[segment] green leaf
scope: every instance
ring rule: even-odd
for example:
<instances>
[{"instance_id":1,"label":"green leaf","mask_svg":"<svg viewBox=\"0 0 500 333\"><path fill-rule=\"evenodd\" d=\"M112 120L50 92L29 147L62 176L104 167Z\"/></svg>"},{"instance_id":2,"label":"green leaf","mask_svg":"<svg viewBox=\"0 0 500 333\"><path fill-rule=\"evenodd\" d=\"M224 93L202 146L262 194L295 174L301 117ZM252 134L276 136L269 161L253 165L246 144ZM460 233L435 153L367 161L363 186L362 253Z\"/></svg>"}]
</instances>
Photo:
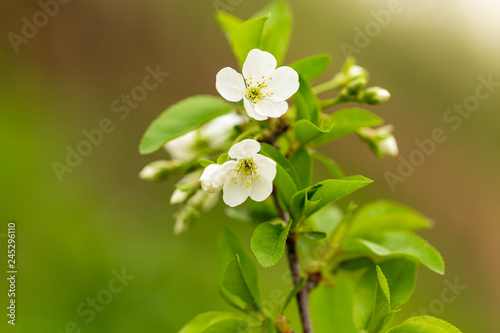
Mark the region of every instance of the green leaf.
<instances>
[{"instance_id":1,"label":"green leaf","mask_svg":"<svg viewBox=\"0 0 500 333\"><path fill-rule=\"evenodd\" d=\"M254 15L254 17L268 16L269 18L266 24L261 44L261 50L268 51L276 57L279 66L283 61L287 51L291 35L292 21L292 13L287 1L274 1Z\"/></svg>"},{"instance_id":2,"label":"green leaf","mask_svg":"<svg viewBox=\"0 0 500 333\"><path fill-rule=\"evenodd\" d=\"M316 125L320 124L319 123L319 119L321 111L320 104L317 97L312 90L309 84L299 75L299 83L300 85L298 90L294 96L294 98L297 114L297 120L305 119ZM328 126L323 127L327 128Z\"/></svg>"},{"instance_id":3,"label":"green leaf","mask_svg":"<svg viewBox=\"0 0 500 333\"><path fill-rule=\"evenodd\" d=\"M289 66L296 70L301 77L308 83L310 83L314 80L327 69L331 62L331 57L325 54L323 55L319 55L313 56L299 60Z\"/></svg>"},{"instance_id":4,"label":"green leaf","mask_svg":"<svg viewBox=\"0 0 500 333\"><path fill-rule=\"evenodd\" d=\"M381 257L403 257L407 259L424 265L433 271L439 274L444 274L444 263L442 258L438 251L427 242L415 234L403 232L388 232L383 234L373 235L364 239L356 238L347 239L344 245L344 252L362 254L374 254Z\"/></svg>"},{"instance_id":5,"label":"green leaf","mask_svg":"<svg viewBox=\"0 0 500 333\"><path fill-rule=\"evenodd\" d=\"M296 296L302 288L306 283L307 282L307 278L303 276L290 292L287 297L284 303L280 312L279 311L280 315L283 315L284 312L290 303Z\"/></svg>"},{"instance_id":6,"label":"green leaf","mask_svg":"<svg viewBox=\"0 0 500 333\"><path fill-rule=\"evenodd\" d=\"M149 154L159 149L168 141L196 129L202 125L217 117L230 113L233 109L232 105L221 98L207 95L201 95L188 98L173 105L168 108L152 123L146 131L142 139L139 150L141 154Z\"/></svg>"},{"instance_id":7,"label":"green leaf","mask_svg":"<svg viewBox=\"0 0 500 333\"><path fill-rule=\"evenodd\" d=\"M224 332L231 333L246 332L249 326L248 323L236 314L228 312L208 312L198 315L182 328L178 333L193 333Z\"/></svg>"},{"instance_id":8,"label":"green leaf","mask_svg":"<svg viewBox=\"0 0 500 333\"><path fill-rule=\"evenodd\" d=\"M198 162L201 166L205 168L209 165L214 164L214 162L210 160L203 159L199 159L201 160L198 160Z\"/></svg>"},{"instance_id":9,"label":"green leaf","mask_svg":"<svg viewBox=\"0 0 500 333\"><path fill-rule=\"evenodd\" d=\"M246 59L249 52L253 49L259 49L261 46L263 33L265 24L269 17L258 17L260 18L251 19L243 23L234 31L232 39L232 48L235 55L241 66L242 66Z\"/></svg>"},{"instance_id":10,"label":"green leaf","mask_svg":"<svg viewBox=\"0 0 500 333\"><path fill-rule=\"evenodd\" d=\"M306 232L301 232L300 235L302 235L307 238L313 240L318 240L326 238L328 236L327 233L319 231L304 231Z\"/></svg>"},{"instance_id":11,"label":"green leaf","mask_svg":"<svg viewBox=\"0 0 500 333\"><path fill-rule=\"evenodd\" d=\"M313 229L323 233L330 234L339 225L342 220L344 215L342 210L338 206L334 205L330 205L315 213L312 217L308 219L306 225L311 225Z\"/></svg>"},{"instance_id":12,"label":"green leaf","mask_svg":"<svg viewBox=\"0 0 500 333\"><path fill-rule=\"evenodd\" d=\"M273 146L266 143L261 143L261 149L260 153L261 153L275 161L277 164L281 165L286 172L292 179L297 186L299 183L298 177L295 169L293 165Z\"/></svg>"},{"instance_id":13,"label":"green leaf","mask_svg":"<svg viewBox=\"0 0 500 333\"><path fill-rule=\"evenodd\" d=\"M217 21L224 32L225 33L228 40L231 41L232 37L232 36L237 29L238 29L241 24L243 24L243 20L235 16L224 11L217 11L215 16Z\"/></svg>"},{"instance_id":14,"label":"green leaf","mask_svg":"<svg viewBox=\"0 0 500 333\"><path fill-rule=\"evenodd\" d=\"M279 195L282 200L285 207L289 212L290 209L290 205L292 197L297 191L298 178L295 169L292 165L277 149L270 145L265 143L261 143L261 153L270 158L274 160L277 164L277 173L274 182Z\"/></svg>"},{"instance_id":15,"label":"green leaf","mask_svg":"<svg viewBox=\"0 0 500 333\"><path fill-rule=\"evenodd\" d=\"M459 329L445 321L440 319L428 316L420 316L416 317L413 317L409 319L402 324L387 331L387 333L420 333L424 332L429 333L462 333Z\"/></svg>"},{"instance_id":16,"label":"green leaf","mask_svg":"<svg viewBox=\"0 0 500 333\"><path fill-rule=\"evenodd\" d=\"M248 283L248 287L259 305L261 299L258 279L259 281L258 271L250 253L246 249L241 240L235 232L225 228L220 238L218 245L217 257L218 273L219 289L223 297L232 305L243 310L241 307L242 303L224 288L223 285L225 273L227 268L234 259L235 255L238 254L242 273Z\"/></svg>"},{"instance_id":17,"label":"green leaf","mask_svg":"<svg viewBox=\"0 0 500 333\"><path fill-rule=\"evenodd\" d=\"M391 295L391 310L395 310L407 302L411 296L415 287L417 268L417 263L401 258L394 258L380 263L379 266L387 279L387 281Z\"/></svg>"},{"instance_id":18,"label":"green leaf","mask_svg":"<svg viewBox=\"0 0 500 333\"><path fill-rule=\"evenodd\" d=\"M295 221L299 221L302 216L306 217L311 215L322 208L339 199L373 182L373 181L362 176L351 176L340 179L330 180L326 180L296 193L292 198L291 207L292 219Z\"/></svg>"},{"instance_id":19,"label":"green leaf","mask_svg":"<svg viewBox=\"0 0 500 333\"><path fill-rule=\"evenodd\" d=\"M290 222L285 226L281 223L275 223L267 222L259 225L256 229L251 239L251 248L259 263L264 267L270 267L275 265L280 259L283 253L286 241L291 224Z\"/></svg>"},{"instance_id":20,"label":"green leaf","mask_svg":"<svg viewBox=\"0 0 500 333\"><path fill-rule=\"evenodd\" d=\"M357 108L351 108L349 109L343 109L334 113L324 121L322 127L325 128L330 128L329 132L318 135L311 144L317 146L355 132L360 128L377 126L383 123L383 120L369 111Z\"/></svg>"},{"instance_id":21,"label":"green leaf","mask_svg":"<svg viewBox=\"0 0 500 333\"><path fill-rule=\"evenodd\" d=\"M246 222L257 224L267 222L274 219L279 218L279 213L278 211L272 202L266 200L261 202L251 201L246 204L235 207L226 207L225 212L228 217L241 221Z\"/></svg>"},{"instance_id":22,"label":"green leaf","mask_svg":"<svg viewBox=\"0 0 500 333\"><path fill-rule=\"evenodd\" d=\"M417 230L430 228L432 224L430 220L411 208L402 204L390 201L383 200L368 204L359 209L354 216L348 234L352 236L362 237L376 232L387 231L392 231Z\"/></svg>"},{"instance_id":23,"label":"green leaf","mask_svg":"<svg viewBox=\"0 0 500 333\"><path fill-rule=\"evenodd\" d=\"M306 119L302 119L297 121L294 128L296 137L299 142L304 145L311 141L317 136L322 133L328 133L331 129L323 129L315 125Z\"/></svg>"},{"instance_id":24,"label":"green leaf","mask_svg":"<svg viewBox=\"0 0 500 333\"><path fill-rule=\"evenodd\" d=\"M377 333L383 327L384 322L390 311L390 294L386 278L378 266L374 267L366 271L359 280L355 292L353 302L353 314L354 322L359 330L365 330L370 333Z\"/></svg>"},{"instance_id":25,"label":"green leaf","mask_svg":"<svg viewBox=\"0 0 500 333\"><path fill-rule=\"evenodd\" d=\"M312 179L312 162L311 157L308 151L304 147L300 147L290 156L289 160L297 171L298 175L299 183L299 189L303 189L311 185Z\"/></svg>"},{"instance_id":26,"label":"green leaf","mask_svg":"<svg viewBox=\"0 0 500 333\"><path fill-rule=\"evenodd\" d=\"M260 292L256 295L251 289L250 283L247 279L240 263L240 259L237 253L225 270L221 286L224 296L229 297L231 302L238 308L247 311L254 311L262 309L261 308Z\"/></svg>"},{"instance_id":27,"label":"green leaf","mask_svg":"<svg viewBox=\"0 0 500 333\"><path fill-rule=\"evenodd\" d=\"M317 159L319 161L325 166L332 176L332 177L337 179L345 177L345 175L342 169L341 168L333 159L318 152L312 152L312 157Z\"/></svg>"},{"instance_id":28,"label":"green leaf","mask_svg":"<svg viewBox=\"0 0 500 333\"><path fill-rule=\"evenodd\" d=\"M228 153L222 153L217 159L217 164L222 164L228 161L229 160L229 156Z\"/></svg>"},{"instance_id":29,"label":"green leaf","mask_svg":"<svg viewBox=\"0 0 500 333\"><path fill-rule=\"evenodd\" d=\"M259 332L264 333L276 333L276 328L272 319L268 317L266 317L263 322L261 331Z\"/></svg>"},{"instance_id":30,"label":"green leaf","mask_svg":"<svg viewBox=\"0 0 500 333\"><path fill-rule=\"evenodd\" d=\"M310 295L311 317L312 315L313 326L317 332L325 332L358 333L353 321L351 310L353 307L353 298L355 285L351 280L344 275L336 275L333 279L335 287L331 288L321 285L314 289Z\"/></svg>"}]
</instances>

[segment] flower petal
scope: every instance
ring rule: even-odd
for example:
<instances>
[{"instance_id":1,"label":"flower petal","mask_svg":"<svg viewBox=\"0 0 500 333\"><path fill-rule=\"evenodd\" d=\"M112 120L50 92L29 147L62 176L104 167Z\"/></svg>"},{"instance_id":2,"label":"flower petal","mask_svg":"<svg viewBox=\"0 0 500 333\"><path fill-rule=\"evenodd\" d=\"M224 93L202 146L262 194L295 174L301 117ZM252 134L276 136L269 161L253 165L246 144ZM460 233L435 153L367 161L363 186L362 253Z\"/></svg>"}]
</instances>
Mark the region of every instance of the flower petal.
<instances>
[{"instance_id":1,"label":"flower petal","mask_svg":"<svg viewBox=\"0 0 500 333\"><path fill-rule=\"evenodd\" d=\"M276 175L276 162L273 160L267 157L260 154L257 154L253 156L254 160L254 161L257 168L257 174L270 181L273 181Z\"/></svg>"},{"instance_id":2,"label":"flower petal","mask_svg":"<svg viewBox=\"0 0 500 333\"><path fill-rule=\"evenodd\" d=\"M273 190L273 186L272 181L268 180L264 178L259 178L258 180L254 181L250 187L251 189L250 197L254 200L259 202L264 200L268 198L271 194Z\"/></svg>"},{"instance_id":3,"label":"flower petal","mask_svg":"<svg viewBox=\"0 0 500 333\"><path fill-rule=\"evenodd\" d=\"M260 102L256 104L255 108L255 112L260 115L269 117L274 118L280 118L283 114L287 112L288 108L288 103L285 101L275 102L268 98L266 98Z\"/></svg>"},{"instance_id":4,"label":"flower petal","mask_svg":"<svg viewBox=\"0 0 500 333\"><path fill-rule=\"evenodd\" d=\"M244 107L249 117L253 118L256 120L260 121L268 119L268 117L263 115L258 114L255 110L255 104L247 99L248 98L244 98Z\"/></svg>"},{"instance_id":5,"label":"flower petal","mask_svg":"<svg viewBox=\"0 0 500 333\"><path fill-rule=\"evenodd\" d=\"M203 190L209 192L216 192L221 190L223 186L225 181L228 177L232 171L236 169L236 161L228 161L222 165L216 164L211 164L206 167L203 172L200 178L200 182Z\"/></svg>"},{"instance_id":6,"label":"flower petal","mask_svg":"<svg viewBox=\"0 0 500 333\"><path fill-rule=\"evenodd\" d=\"M267 75L271 73L276 69L277 65L277 60L271 53L257 49L252 49L249 53L243 65L243 75L246 80L251 78L257 80L263 76L267 77Z\"/></svg>"},{"instance_id":7,"label":"flower petal","mask_svg":"<svg viewBox=\"0 0 500 333\"><path fill-rule=\"evenodd\" d=\"M232 180L231 178L227 178L226 182L224 183L223 192L223 200L228 206L233 207L237 206L243 203L247 199L250 194L251 189L246 187L247 186L245 181L238 180L237 182Z\"/></svg>"},{"instance_id":8,"label":"flower petal","mask_svg":"<svg viewBox=\"0 0 500 333\"><path fill-rule=\"evenodd\" d=\"M228 154L231 158L242 159L252 157L260 151L261 147L259 142L255 140L250 139L246 139L231 147L229 151L228 150Z\"/></svg>"},{"instance_id":9,"label":"flower petal","mask_svg":"<svg viewBox=\"0 0 500 333\"><path fill-rule=\"evenodd\" d=\"M211 192L216 192L220 190L221 189L217 186L213 186L212 177L215 173L219 172L221 168L221 165L217 164L211 164L206 167L203 172L199 180L200 180L201 186L204 191Z\"/></svg>"},{"instance_id":10,"label":"flower petal","mask_svg":"<svg viewBox=\"0 0 500 333\"><path fill-rule=\"evenodd\" d=\"M229 67L226 67L219 71L216 77L216 88L217 90L223 98L231 102L237 102L241 100L245 94L246 87L242 75L237 72L233 69Z\"/></svg>"},{"instance_id":11,"label":"flower petal","mask_svg":"<svg viewBox=\"0 0 500 333\"><path fill-rule=\"evenodd\" d=\"M299 87L299 76L295 70L286 66L284 66L277 69L272 73L270 74L270 78L266 80L267 86L266 88L262 90L263 94L273 93L273 98L276 99L286 100L296 93Z\"/></svg>"}]
</instances>

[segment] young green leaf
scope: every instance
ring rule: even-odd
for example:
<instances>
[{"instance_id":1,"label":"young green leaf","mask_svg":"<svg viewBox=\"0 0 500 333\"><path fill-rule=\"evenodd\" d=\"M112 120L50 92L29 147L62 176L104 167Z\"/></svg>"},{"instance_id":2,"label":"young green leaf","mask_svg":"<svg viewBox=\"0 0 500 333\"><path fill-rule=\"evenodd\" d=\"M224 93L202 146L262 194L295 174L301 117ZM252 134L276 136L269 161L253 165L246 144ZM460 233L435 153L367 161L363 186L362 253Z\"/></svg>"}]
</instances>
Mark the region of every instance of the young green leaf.
<instances>
[{"instance_id":1,"label":"young green leaf","mask_svg":"<svg viewBox=\"0 0 500 333\"><path fill-rule=\"evenodd\" d=\"M290 161L285 158L277 149L270 145L265 143L261 143L261 153L266 156L274 160L277 164L277 173L274 182L278 192L285 205L287 210L289 210L292 196L297 192L297 187L299 183L298 177L294 168Z\"/></svg>"},{"instance_id":2,"label":"young green leaf","mask_svg":"<svg viewBox=\"0 0 500 333\"><path fill-rule=\"evenodd\" d=\"M222 153L217 159L217 164L222 164L228 161L229 160L229 156L228 153Z\"/></svg>"},{"instance_id":3,"label":"young green leaf","mask_svg":"<svg viewBox=\"0 0 500 333\"><path fill-rule=\"evenodd\" d=\"M320 117L321 111L320 105L317 97L312 90L309 84L299 75L299 81L300 85L298 90L294 97L297 113L297 120L305 119L318 126Z\"/></svg>"},{"instance_id":4,"label":"young green leaf","mask_svg":"<svg viewBox=\"0 0 500 333\"><path fill-rule=\"evenodd\" d=\"M353 300L353 314L354 322L359 330L365 330L370 333L378 333L383 326L386 318L389 314L390 310L390 294L386 278L378 266L368 269L359 280L356 288Z\"/></svg>"},{"instance_id":5,"label":"young green leaf","mask_svg":"<svg viewBox=\"0 0 500 333\"><path fill-rule=\"evenodd\" d=\"M307 278L303 276L290 292L287 297L279 313L280 315L284 315L283 314L290 303L296 296L302 288L306 283L307 282Z\"/></svg>"},{"instance_id":6,"label":"young green leaf","mask_svg":"<svg viewBox=\"0 0 500 333\"><path fill-rule=\"evenodd\" d=\"M274 55L277 60L278 66L282 63L287 51L291 35L292 21L292 15L290 7L286 1L275 1L263 8L253 16L256 17L269 16L263 35L261 46L262 50L267 51Z\"/></svg>"},{"instance_id":7,"label":"young green leaf","mask_svg":"<svg viewBox=\"0 0 500 333\"><path fill-rule=\"evenodd\" d=\"M256 295L251 289L250 282L245 275L237 253L225 270L223 277L222 284L220 285L223 295L236 307L245 311L254 311L261 309L260 291Z\"/></svg>"},{"instance_id":8,"label":"young green leaf","mask_svg":"<svg viewBox=\"0 0 500 333\"><path fill-rule=\"evenodd\" d=\"M234 32L232 38L232 46L233 52L241 65L243 65L249 52L253 49L259 49L261 46L263 33L265 24L268 19L267 15L266 17L261 17L248 20L241 24Z\"/></svg>"},{"instance_id":9,"label":"young green leaf","mask_svg":"<svg viewBox=\"0 0 500 333\"><path fill-rule=\"evenodd\" d=\"M239 308L242 304L238 300L234 301L231 294L227 292L223 286L224 278L226 270L229 265L234 259L235 255L238 254L242 273L248 283L248 287L255 298L258 304L260 304L260 294L258 270L250 254L243 244L241 240L235 232L228 229L225 229L222 234L218 244L217 258L218 274L219 288L222 295L230 304Z\"/></svg>"},{"instance_id":10,"label":"young green leaf","mask_svg":"<svg viewBox=\"0 0 500 333\"><path fill-rule=\"evenodd\" d=\"M142 139L140 146L140 154L149 154L159 149L168 141L195 129L215 118L229 113L233 110L233 106L221 98L207 95L201 95L188 98L173 105L168 108L157 118L152 123L146 131Z\"/></svg>"},{"instance_id":11,"label":"young green leaf","mask_svg":"<svg viewBox=\"0 0 500 333\"><path fill-rule=\"evenodd\" d=\"M402 324L387 331L387 333L420 333L424 332L429 333L462 333L459 329L445 321L440 319L428 316L420 316L416 317L413 317L409 319Z\"/></svg>"},{"instance_id":12,"label":"young green leaf","mask_svg":"<svg viewBox=\"0 0 500 333\"><path fill-rule=\"evenodd\" d=\"M270 145L266 143L261 143L261 153L270 158L274 160L277 164L281 165L286 172L292 179L296 185L299 183L298 178L296 171L294 167L277 149Z\"/></svg>"},{"instance_id":13,"label":"young green leaf","mask_svg":"<svg viewBox=\"0 0 500 333\"><path fill-rule=\"evenodd\" d=\"M351 176L340 179L330 180L326 180L296 193L292 198L291 206L292 208L292 219L298 221L303 216L307 217L313 214L317 211L331 203L367 185L373 182L373 181L362 176Z\"/></svg>"},{"instance_id":14,"label":"young green leaf","mask_svg":"<svg viewBox=\"0 0 500 333\"><path fill-rule=\"evenodd\" d=\"M299 75L304 79L304 81L310 84L312 82L321 74L327 69L331 62L331 57L328 55L317 55L298 60L289 66L296 70Z\"/></svg>"},{"instance_id":15,"label":"young green leaf","mask_svg":"<svg viewBox=\"0 0 500 333\"><path fill-rule=\"evenodd\" d=\"M330 128L329 132L318 135L312 142L312 146L318 146L355 132L360 128L377 126L383 123L383 120L369 111L357 108L341 109L334 113L325 120L322 125L323 128Z\"/></svg>"},{"instance_id":16,"label":"young green leaf","mask_svg":"<svg viewBox=\"0 0 500 333\"><path fill-rule=\"evenodd\" d=\"M273 321L270 317L266 317L263 322L260 333L276 333L276 329L275 325Z\"/></svg>"},{"instance_id":17,"label":"young green leaf","mask_svg":"<svg viewBox=\"0 0 500 333\"><path fill-rule=\"evenodd\" d=\"M267 222L259 225L256 229L251 240L251 248L259 263L264 267L270 267L275 265L280 259L283 253L286 241L291 224L290 222L285 226L280 223L275 223Z\"/></svg>"},{"instance_id":18,"label":"young green leaf","mask_svg":"<svg viewBox=\"0 0 500 333\"><path fill-rule=\"evenodd\" d=\"M214 162L210 160L203 159L199 159L201 160L198 160L198 164L199 164L203 167L205 168L206 167L209 165L214 164Z\"/></svg>"},{"instance_id":19,"label":"young green leaf","mask_svg":"<svg viewBox=\"0 0 500 333\"><path fill-rule=\"evenodd\" d=\"M306 231L304 232L300 232L300 235L302 235L307 238L313 240L320 240L325 238L328 236L327 233L319 231Z\"/></svg>"},{"instance_id":20,"label":"young green leaf","mask_svg":"<svg viewBox=\"0 0 500 333\"><path fill-rule=\"evenodd\" d=\"M318 152L312 152L312 157L316 159L322 163L327 169L329 171L333 178L337 179L345 177L345 174L341 168L333 159Z\"/></svg>"},{"instance_id":21,"label":"young green leaf","mask_svg":"<svg viewBox=\"0 0 500 333\"><path fill-rule=\"evenodd\" d=\"M383 271L387 281L391 295L391 310L395 310L407 302L412 294L414 289L416 280L417 264L414 262L401 258L395 258L383 262L379 264L380 269Z\"/></svg>"},{"instance_id":22,"label":"young green leaf","mask_svg":"<svg viewBox=\"0 0 500 333\"><path fill-rule=\"evenodd\" d=\"M306 119L302 119L297 121L294 128L296 137L299 142L304 145L308 143L321 133L328 133L331 129L323 129L315 125Z\"/></svg>"},{"instance_id":23,"label":"young green leaf","mask_svg":"<svg viewBox=\"0 0 500 333\"><path fill-rule=\"evenodd\" d=\"M243 24L243 20L239 19L239 18L224 11L218 11L215 16L217 21L224 32L228 40L231 41L232 37L232 36L237 29L238 29L241 24Z\"/></svg>"},{"instance_id":24,"label":"young green leaf","mask_svg":"<svg viewBox=\"0 0 500 333\"><path fill-rule=\"evenodd\" d=\"M359 333L353 322L352 311L354 290L355 286L351 279L343 275L338 275L333 278L334 288L327 287L321 285L314 289L310 296L310 300L311 314L315 331L320 332Z\"/></svg>"},{"instance_id":25,"label":"young green leaf","mask_svg":"<svg viewBox=\"0 0 500 333\"><path fill-rule=\"evenodd\" d=\"M376 232L389 231L400 231L409 230L413 231L423 229L428 229L431 225L431 221L410 207L395 202L383 200L374 202L366 205L359 209L354 216L348 234L352 236L361 237L372 234Z\"/></svg>"},{"instance_id":26,"label":"young green leaf","mask_svg":"<svg viewBox=\"0 0 500 333\"><path fill-rule=\"evenodd\" d=\"M343 247L345 253L368 254L373 254L382 257L403 257L407 259L424 265L433 271L439 274L444 274L444 263L442 258L438 251L427 242L418 236L412 233L400 232L387 232L370 236L365 239L355 238L351 238L346 241Z\"/></svg>"},{"instance_id":27,"label":"young green leaf","mask_svg":"<svg viewBox=\"0 0 500 333\"><path fill-rule=\"evenodd\" d=\"M320 210L310 217L306 222L305 226L311 226L313 230L329 234L334 230L335 230L342 220L344 216L343 212L338 206L334 205L330 205Z\"/></svg>"},{"instance_id":28,"label":"young green leaf","mask_svg":"<svg viewBox=\"0 0 500 333\"><path fill-rule=\"evenodd\" d=\"M299 180L299 189L303 189L311 185L312 179L312 162L311 157L308 151L304 147L300 147L291 155L289 159L290 161L297 171Z\"/></svg>"},{"instance_id":29,"label":"young green leaf","mask_svg":"<svg viewBox=\"0 0 500 333\"><path fill-rule=\"evenodd\" d=\"M244 333L249 327L248 322L244 320L237 314L229 312L206 312L198 315L182 328L178 333L202 333L211 332Z\"/></svg>"}]
</instances>

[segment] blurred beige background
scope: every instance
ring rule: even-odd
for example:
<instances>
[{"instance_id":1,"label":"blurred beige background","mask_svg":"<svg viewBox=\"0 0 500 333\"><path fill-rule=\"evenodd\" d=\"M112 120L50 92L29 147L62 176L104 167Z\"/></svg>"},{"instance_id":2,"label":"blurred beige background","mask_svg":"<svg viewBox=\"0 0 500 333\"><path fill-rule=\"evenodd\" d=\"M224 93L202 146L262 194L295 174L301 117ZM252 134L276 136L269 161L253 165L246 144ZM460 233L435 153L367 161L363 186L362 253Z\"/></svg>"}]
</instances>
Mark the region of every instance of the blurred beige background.
<instances>
[{"instance_id":1,"label":"blurred beige background","mask_svg":"<svg viewBox=\"0 0 500 333\"><path fill-rule=\"evenodd\" d=\"M252 229L238 221L220 220L221 206L185 236L173 237L173 210L168 203L172 182L158 185L138 181L137 174L147 162L164 157L162 151L151 156L139 156L137 145L148 124L169 105L192 94L215 93L215 73L224 66L237 66L230 50L213 17L215 1L114 1L71 1L63 5L29 38L13 48L8 33L22 35L23 17L31 21L41 7L36 1L0 1L1 46L0 141L1 237L9 220L18 220L18 325L6 332L63 332L65 327L75 325L84 332L175 332L197 312L227 309L217 293L214 263L215 239L225 225L235 228L248 240ZM429 139L436 128L441 128L447 136L392 192L383 173L398 173L400 158L377 160L357 138L345 138L325 148L350 174L363 174L376 182L351 198L361 203L384 197L410 204L436 221L435 229L423 233L442 253L447 265L446 276L437 276L421 268L416 292L401 316L427 312L452 322L464 332L500 332L500 298L499 185L498 162L500 86L491 86L490 95L473 103L480 77L500 83L500 4L495 0L420 1L400 0L397 14L391 14L385 26L374 23L391 1L290 1L295 14L295 30L286 63L314 54L327 53L333 56L332 66L322 79L326 80L338 70L345 58L340 46L347 43L356 47L358 63L371 71L371 84L386 87L394 96L388 104L369 108L394 124L402 158L417 157L415 140ZM110 119L113 129L59 180L53 169L53 162L65 163L68 147L75 149L85 137L82 131L96 129L103 119ZM141 101L115 113L112 104L142 83L148 66L170 73ZM108 303L92 313L87 300L102 295L116 272L125 269L134 279ZM262 7L267 1L221 0L233 14L246 18ZM284 263L263 272L262 283L265 293L280 287ZM442 296L450 282L468 287L457 291L454 301L445 301ZM358 30L370 29L369 41L359 44ZM464 110L456 114L452 107L465 103ZM5 253L5 239L0 238L0 250ZM1 278L0 290L6 290L5 278ZM8 299L1 291L3 305Z\"/></svg>"}]
</instances>

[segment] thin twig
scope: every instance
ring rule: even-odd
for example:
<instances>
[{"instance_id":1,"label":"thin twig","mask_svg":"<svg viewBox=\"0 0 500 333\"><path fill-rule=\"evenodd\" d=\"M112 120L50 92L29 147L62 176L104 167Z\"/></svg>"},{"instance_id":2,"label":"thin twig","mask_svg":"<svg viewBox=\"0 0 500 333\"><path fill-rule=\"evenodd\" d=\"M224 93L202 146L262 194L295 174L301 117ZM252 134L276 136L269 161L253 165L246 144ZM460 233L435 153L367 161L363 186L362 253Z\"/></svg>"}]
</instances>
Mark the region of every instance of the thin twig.
<instances>
[{"instance_id":1,"label":"thin twig","mask_svg":"<svg viewBox=\"0 0 500 333\"><path fill-rule=\"evenodd\" d=\"M317 285L312 281L308 281L297 294L297 301L303 329L303 333L313 333L313 330L309 306L309 292ZM294 285L297 285L301 279L301 271L298 252L297 251L296 244L297 240L295 234L290 234L287 239L286 243L289 263L292 274ZM273 196L275 203L280 215L281 219L287 223L291 223L288 215L281 206L278 199L277 191L274 188Z\"/></svg>"},{"instance_id":2,"label":"thin twig","mask_svg":"<svg viewBox=\"0 0 500 333\"><path fill-rule=\"evenodd\" d=\"M306 333L313 333L312 321L311 320L309 305L309 294L310 288L307 283L305 286L301 288L297 295L298 306L302 324L303 332ZM301 272L300 267L299 258L296 247L296 239L293 235L287 239L287 247L289 263L295 285L299 282L301 278Z\"/></svg>"}]
</instances>

